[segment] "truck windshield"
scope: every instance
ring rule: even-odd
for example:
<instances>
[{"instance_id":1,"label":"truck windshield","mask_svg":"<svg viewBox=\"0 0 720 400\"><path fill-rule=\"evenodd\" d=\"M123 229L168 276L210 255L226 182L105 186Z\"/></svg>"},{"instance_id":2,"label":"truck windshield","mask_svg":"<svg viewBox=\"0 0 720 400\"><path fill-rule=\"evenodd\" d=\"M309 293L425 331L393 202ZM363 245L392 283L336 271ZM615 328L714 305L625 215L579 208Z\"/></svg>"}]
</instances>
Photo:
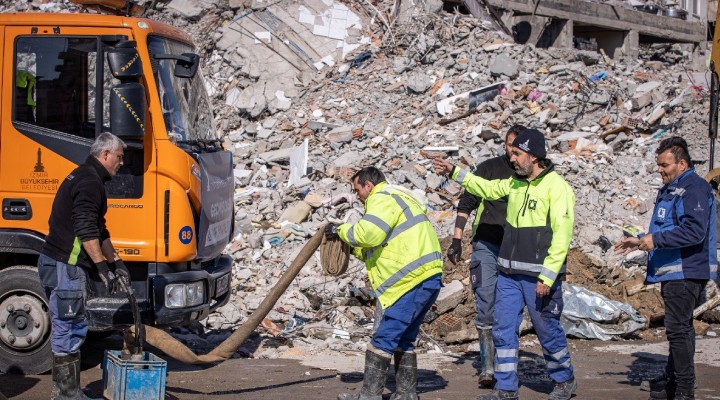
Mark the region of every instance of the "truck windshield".
<instances>
[{"instance_id":1,"label":"truck windshield","mask_svg":"<svg viewBox=\"0 0 720 400\"><path fill-rule=\"evenodd\" d=\"M199 143L215 142L220 139L214 125L211 107L204 85L204 80L200 71L192 78L182 78L174 75L176 61L172 59L155 59L154 55L159 54L181 55L185 53L192 53L194 49L189 45L158 36L151 36L148 40L148 45L153 63L153 70L157 84L165 124L169 138L183 147L183 144L193 145Z\"/></svg>"}]
</instances>

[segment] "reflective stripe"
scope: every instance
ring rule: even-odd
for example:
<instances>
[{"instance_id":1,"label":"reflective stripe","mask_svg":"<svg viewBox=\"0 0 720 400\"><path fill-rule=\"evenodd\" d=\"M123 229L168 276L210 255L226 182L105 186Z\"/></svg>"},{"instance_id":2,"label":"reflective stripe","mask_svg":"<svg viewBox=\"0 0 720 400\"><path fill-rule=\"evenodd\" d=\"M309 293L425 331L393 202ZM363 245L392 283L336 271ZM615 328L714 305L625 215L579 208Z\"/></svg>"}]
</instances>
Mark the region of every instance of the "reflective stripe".
<instances>
[{"instance_id":1,"label":"reflective stripe","mask_svg":"<svg viewBox=\"0 0 720 400\"><path fill-rule=\"evenodd\" d=\"M546 268L547 267L543 267L541 270L540 274L554 281L557 279L558 273Z\"/></svg>"},{"instance_id":2,"label":"reflective stripe","mask_svg":"<svg viewBox=\"0 0 720 400\"><path fill-rule=\"evenodd\" d=\"M565 273L566 269L566 265L564 264L559 272L557 273L545 268L542 264L538 264L518 261L511 261L505 258L498 257L498 264L503 268L509 270L513 270L531 272L537 274L541 274L549 278L556 280L559 273Z\"/></svg>"},{"instance_id":3,"label":"reflective stripe","mask_svg":"<svg viewBox=\"0 0 720 400\"><path fill-rule=\"evenodd\" d=\"M398 204L403 211L406 221L398 225L394 228L390 228L383 220L382 223L389 228L388 229L385 240L379 245L372 248L365 252L365 256L366 260L371 258L376 250L386 245L388 242L404 232L423 222L430 222L425 213L414 216L410 210L407 204L400 196L386 192L379 192L378 194L390 195Z\"/></svg>"},{"instance_id":4,"label":"reflective stripe","mask_svg":"<svg viewBox=\"0 0 720 400\"><path fill-rule=\"evenodd\" d=\"M675 273L682 272L683 268L681 264L679 265L669 265L658 268L655 272L654 276L657 277L667 274L671 273Z\"/></svg>"},{"instance_id":5,"label":"reflective stripe","mask_svg":"<svg viewBox=\"0 0 720 400\"><path fill-rule=\"evenodd\" d=\"M73 247L69 256L68 260L68 264L73 265L77 265L79 255L82 247L82 243L78 237L75 237L73 243Z\"/></svg>"},{"instance_id":6,"label":"reflective stripe","mask_svg":"<svg viewBox=\"0 0 720 400\"><path fill-rule=\"evenodd\" d=\"M510 372L517 371L517 363L498 363L495 367L495 371L498 372Z\"/></svg>"},{"instance_id":7,"label":"reflective stripe","mask_svg":"<svg viewBox=\"0 0 720 400\"><path fill-rule=\"evenodd\" d=\"M716 264L712 264L714 265L710 265L710 270L711 274L713 272L717 272L718 270L718 265Z\"/></svg>"},{"instance_id":8,"label":"reflective stripe","mask_svg":"<svg viewBox=\"0 0 720 400\"><path fill-rule=\"evenodd\" d=\"M380 285L376 290L376 295L378 298L387 290L407 275L419 267L435 260L442 260L442 256L440 252L432 252L421 257L411 262L403 267Z\"/></svg>"},{"instance_id":9,"label":"reflective stripe","mask_svg":"<svg viewBox=\"0 0 720 400\"><path fill-rule=\"evenodd\" d=\"M374 215L364 215L362 219L377 226L379 229L383 231L385 235L389 234L391 230L390 226L384 221L378 217Z\"/></svg>"},{"instance_id":10,"label":"reflective stripe","mask_svg":"<svg viewBox=\"0 0 720 400\"><path fill-rule=\"evenodd\" d=\"M351 226L347 233L348 239L348 243L353 247L359 247L359 245L356 241L354 237L354 229L355 225Z\"/></svg>"},{"instance_id":11,"label":"reflective stripe","mask_svg":"<svg viewBox=\"0 0 720 400\"><path fill-rule=\"evenodd\" d=\"M496 347L496 353L498 358L517 358L518 350L516 349L497 349Z\"/></svg>"},{"instance_id":12,"label":"reflective stripe","mask_svg":"<svg viewBox=\"0 0 720 400\"><path fill-rule=\"evenodd\" d=\"M393 197L401 208L406 219L408 220L412 218L413 216L412 212L407 204L399 195L395 194L391 194L391 197Z\"/></svg>"},{"instance_id":13,"label":"reflective stripe","mask_svg":"<svg viewBox=\"0 0 720 400\"><path fill-rule=\"evenodd\" d=\"M408 219L394 228L383 243L383 245L385 244L399 235L404 232L423 222L430 222L425 214L419 214Z\"/></svg>"},{"instance_id":14,"label":"reflective stripe","mask_svg":"<svg viewBox=\"0 0 720 400\"><path fill-rule=\"evenodd\" d=\"M562 363L560 363L549 361L547 363L547 368L550 369L565 369L569 368L571 364L571 360L569 359Z\"/></svg>"},{"instance_id":15,"label":"reflective stripe","mask_svg":"<svg viewBox=\"0 0 720 400\"><path fill-rule=\"evenodd\" d=\"M460 169L460 171L455 179L456 182L461 183L463 183L462 182L467 174L468 171L464 170L465 169Z\"/></svg>"},{"instance_id":16,"label":"reflective stripe","mask_svg":"<svg viewBox=\"0 0 720 400\"><path fill-rule=\"evenodd\" d=\"M567 355L568 355L568 351L567 347L562 350L553 354L547 353L543 348L543 353L547 356L557 361L561 360L561 359Z\"/></svg>"},{"instance_id":17,"label":"reflective stripe","mask_svg":"<svg viewBox=\"0 0 720 400\"><path fill-rule=\"evenodd\" d=\"M498 263L503 267L509 269L513 269L526 271L536 273L540 273L543 267L541 264L529 263L517 261L512 261L498 257Z\"/></svg>"}]
</instances>

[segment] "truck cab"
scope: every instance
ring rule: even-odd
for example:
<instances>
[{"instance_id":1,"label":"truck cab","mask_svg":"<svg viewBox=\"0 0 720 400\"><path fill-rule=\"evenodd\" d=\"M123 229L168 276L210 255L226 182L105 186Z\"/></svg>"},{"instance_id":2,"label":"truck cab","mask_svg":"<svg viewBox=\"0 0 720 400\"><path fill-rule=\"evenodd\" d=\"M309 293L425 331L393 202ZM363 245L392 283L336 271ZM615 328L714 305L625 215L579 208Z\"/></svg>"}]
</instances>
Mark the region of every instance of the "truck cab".
<instances>
[{"instance_id":1,"label":"truck cab","mask_svg":"<svg viewBox=\"0 0 720 400\"><path fill-rule=\"evenodd\" d=\"M47 302L35 267L48 227L48 220L55 193L66 176L89 155L90 145L101 132L111 132L126 141L123 168L106 186L108 198L107 223L115 249L131 271L131 285L139 302L144 324L167 328L200 320L229 300L232 259L222 252L233 236L234 190L232 154L224 149L216 128L196 53L190 37L179 29L148 19L96 14L21 14L0 14L0 200L3 206L0 221L0 372L34 374L51 369L50 326ZM106 293L95 272L89 270L86 309L91 330L115 330L133 323L127 299Z\"/></svg>"}]
</instances>

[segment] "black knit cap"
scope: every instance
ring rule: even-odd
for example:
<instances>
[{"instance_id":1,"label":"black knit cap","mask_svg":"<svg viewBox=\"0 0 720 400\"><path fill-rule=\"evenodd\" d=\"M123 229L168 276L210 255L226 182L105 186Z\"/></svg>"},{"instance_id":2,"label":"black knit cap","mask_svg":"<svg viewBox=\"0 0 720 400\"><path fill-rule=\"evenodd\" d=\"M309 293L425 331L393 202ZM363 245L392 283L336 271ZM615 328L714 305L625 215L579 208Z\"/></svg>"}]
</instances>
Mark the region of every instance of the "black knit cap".
<instances>
[{"instance_id":1,"label":"black knit cap","mask_svg":"<svg viewBox=\"0 0 720 400\"><path fill-rule=\"evenodd\" d=\"M545 159L547 154L545 147L545 142L543 133L536 129L526 129L519 133L513 141L512 145L541 159Z\"/></svg>"}]
</instances>

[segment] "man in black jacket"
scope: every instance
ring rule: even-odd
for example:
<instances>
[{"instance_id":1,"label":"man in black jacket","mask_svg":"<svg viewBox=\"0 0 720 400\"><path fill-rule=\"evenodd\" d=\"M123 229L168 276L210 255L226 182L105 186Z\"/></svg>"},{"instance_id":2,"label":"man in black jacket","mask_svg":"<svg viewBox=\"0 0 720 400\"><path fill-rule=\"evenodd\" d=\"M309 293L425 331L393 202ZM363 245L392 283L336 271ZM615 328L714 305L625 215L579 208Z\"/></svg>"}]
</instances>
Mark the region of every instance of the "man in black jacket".
<instances>
[{"instance_id":1,"label":"man in black jacket","mask_svg":"<svg viewBox=\"0 0 720 400\"><path fill-rule=\"evenodd\" d=\"M472 252L470 264L470 274L473 291L475 295L477 315L475 321L479 337L482 371L479 377L479 386L492 387L493 383L495 349L492 337L492 329L497 277L497 258L504 232L507 204L507 197L489 202L465 191L459 201L452 243L447 254L450 261L456 263L460 261L462 250L462 234L468 218L472 211L476 210L475 220L473 225ZM505 154L489 159L477 165L473 174L489 180L510 178L515 171L509 157L511 145L518 134L527 128L521 125L514 125L507 131L504 144Z\"/></svg>"},{"instance_id":2,"label":"man in black jacket","mask_svg":"<svg viewBox=\"0 0 720 400\"><path fill-rule=\"evenodd\" d=\"M105 225L105 216L107 209L107 198L104 183L112 178L123 164L124 142L112 133L102 133L96 139L85 162L69 174L60 186L54 200L49 221L49 230L38 261L38 270L48 301L52 325L51 336L51 345L53 353L53 384L52 399L88 399L80 389L80 347L86 338L88 327L85 311L87 272L92 271L97 274L108 292L112 292L116 279L124 279L129 284L129 273L122 260L118 257L110 240L110 235Z\"/></svg>"}]
</instances>

